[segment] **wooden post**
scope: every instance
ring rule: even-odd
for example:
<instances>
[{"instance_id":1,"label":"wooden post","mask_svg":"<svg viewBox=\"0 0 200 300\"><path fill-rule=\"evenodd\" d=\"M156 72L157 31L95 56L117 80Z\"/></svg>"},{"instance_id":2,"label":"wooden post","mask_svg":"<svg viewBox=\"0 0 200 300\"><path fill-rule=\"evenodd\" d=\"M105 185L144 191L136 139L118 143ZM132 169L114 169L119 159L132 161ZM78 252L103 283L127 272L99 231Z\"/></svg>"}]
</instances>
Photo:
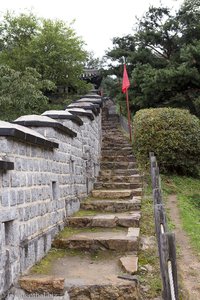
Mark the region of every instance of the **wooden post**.
<instances>
[{"instance_id":1,"label":"wooden post","mask_svg":"<svg viewBox=\"0 0 200 300\"><path fill-rule=\"evenodd\" d=\"M163 291L163 295L162 295L164 300L171 300L171 295L169 278L168 271L168 256L169 258L168 251L168 239L166 234L161 234L160 237L160 244L159 251L160 261L160 265L162 280Z\"/></svg>"},{"instance_id":2,"label":"wooden post","mask_svg":"<svg viewBox=\"0 0 200 300\"><path fill-rule=\"evenodd\" d=\"M167 225L166 214L164 209L163 204L156 204L154 207L155 224L157 238L158 240L159 245L160 243L160 235L167 232Z\"/></svg>"},{"instance_id":3,"label":"wooden post","mask_svg":"<svg viewBox=\"0 0 200 300\"><path fill-rule=\"evenodd\" d=\"M153 167L152 170L152 185L153 189L160 188L160 183L159 168L157 167Z\"/></svg>"},{"instance_id":4,"label":"wooden post","mask_svg":"<svg viewBox=\"0 0 200 300\"><path fill-rule=\"evenodd\" d=\"M176 256L175 237L173 233L165 233L161 235L160 241L161 251L160 255L161 269L162 278L163 286L163 299L166 300L178 300L178 286L177 275Z\"/></svg>"},{"instance_id":5,"label":"wooden post","mask_svg":"<svg viewBox=\"0 0 200 300\"><path fill-rule=\"evenodd\" d=\"M157 188L153 189L153 195L154 205L158 204L162 204L162 193L160 188Z\"/></svg>"},{"instance_id":6,"label":"wooden post","mask_svg":"<svg viewBox=\"0 0 200 300\"><path fill-rule=\"evenodd\" d=\"M164 300L178 300L178 287L177 272L176 257L175 234L167 232L167 222L166 215L162 201L162 197L161 182L159 172L159 167L158 169L156 158L151 151L149 154L151 165L151 173L153 192L154 209L155 227L156 235L157 239L161 274L163 290L162 296Z\"/></svg>"},{"instance_id":7,"label":"wooden post","mask_svg":"<svg viewBox=\"0 0 200 300\"><path fill-rule=\"evenodd\" d=\"M175 234L173 233L167 233L168 238L169 254L169 259L171 263L172 269L173 280L175 299L179 300L178 299L178 283L177 272L176 255L176 251Z\"/></svg>"}]
</instances>

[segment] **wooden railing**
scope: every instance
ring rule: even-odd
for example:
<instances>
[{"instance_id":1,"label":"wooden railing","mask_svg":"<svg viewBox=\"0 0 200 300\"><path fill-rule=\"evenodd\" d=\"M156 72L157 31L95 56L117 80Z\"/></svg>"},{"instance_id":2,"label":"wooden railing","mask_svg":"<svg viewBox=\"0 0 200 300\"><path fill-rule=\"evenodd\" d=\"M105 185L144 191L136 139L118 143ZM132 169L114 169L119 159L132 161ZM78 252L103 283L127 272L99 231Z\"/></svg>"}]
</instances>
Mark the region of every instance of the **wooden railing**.
<instances>
[{"instance_id":1,"label":"wooden railing","mask_svg":"<svg viewBox=\"0 0 200 300\"><path fill-rule=\"evenodd\" d=\"M177 276L176 253L175 238L175 234L168 232L168 229L166 215L162 197L161 181L159 172L159 168L157 164L156 158L151 151L150 155L151 170L151 174L153 194L154 209L155 227L156 235L157 239L159 256L160 262L160 267L162 282L163 292L162 296L164 300L178 300L178 283Z\"/></svg>"}]
</instances>

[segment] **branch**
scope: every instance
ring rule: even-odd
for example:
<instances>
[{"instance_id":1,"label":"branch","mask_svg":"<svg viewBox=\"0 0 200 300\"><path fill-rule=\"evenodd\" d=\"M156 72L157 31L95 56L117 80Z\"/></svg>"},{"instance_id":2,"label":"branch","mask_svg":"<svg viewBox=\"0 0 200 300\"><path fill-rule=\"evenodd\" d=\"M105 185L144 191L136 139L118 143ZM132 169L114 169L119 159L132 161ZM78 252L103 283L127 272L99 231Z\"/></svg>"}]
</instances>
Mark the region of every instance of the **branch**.
<instances>
[{"instance_id":1,"label":"branch","mask_svg":"<svg viewBox=\"0 0 200 300\"><path fill-rule=\"evenodd\" d=\"M157 50L157 49L150 45L148 45L146 46L150 48L156 52L161 56L166 59L168 59L168 57L167 57L161 52Z\"/></svg>"}]
</instances>

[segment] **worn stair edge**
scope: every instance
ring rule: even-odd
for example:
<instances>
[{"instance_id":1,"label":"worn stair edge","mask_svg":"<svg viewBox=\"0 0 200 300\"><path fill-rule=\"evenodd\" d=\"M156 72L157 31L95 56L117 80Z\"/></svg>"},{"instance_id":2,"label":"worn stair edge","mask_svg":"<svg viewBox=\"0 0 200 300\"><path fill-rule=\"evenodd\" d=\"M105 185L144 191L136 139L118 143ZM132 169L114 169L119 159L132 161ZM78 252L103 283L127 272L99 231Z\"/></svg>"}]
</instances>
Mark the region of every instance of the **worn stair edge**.
<instances>
[{"instance_id":1,"label":"worn stair edge","mask_svg":"<svg viewBox=\"0 0 200 300\"><path fill-rule=\"evenodd\" d=\"M118 155L113 152L112 156L104 155L102 155L101 160L101 162L114 162L112 161L117 162L136 162L136 160L134 156L132 155L123 155L125 156Z\"/></svg>"},{"instance_id":2,"label":"worn stair edge","mask_svg":"<svg viewBox=\"0 0 200 300\"><path fill-rule=\"evenodd\" d=\"M29 275L27 276L22 276L19 280L19 286L24 290L29 293L47 294L58 295L64 295L65 290L64 287L64 278L60 277L46 276L33 276Z\"/></svg>"},{"instance_id":3,"label":"worn stair edge","mask_svg":"<svg viewBox=\"0 0 200 300\"><path fill-rule=\"evenodd\" d=\"M118 284L112 284L100 285L97 283L93 285L86 285L70 286L66 286L66 288L70 296L70 300L92 299L113 300L121 299L134 300L139 300L140 298L140 293L139 284L137 280L135 281L130 281L124 280L124 283ZM87 298L85 298L85 295L87 295Z\"/></svg>"},{"instance_id":4,"label":"worn stair edge","mask_svg":"<svg viewBox=\"0 0 200 300\"><path fill-rule=\"evenodd\" d=\"M89 240L67 239L58 239L53 242L53 246L58 249L66 249L66 248L70 249L89 250L89 251L94 250L100 250L129 251L137 251L138 249L139 244L138 239L137 237L128 238L120 240L119 239L105 240Z\"/></svg>"},{"instance_id":5,"label":"worn stair edge","mask_svg":"<svg viewBox=\"0 0 200 300\"><path fill-rule=\"evenodd\" d=\"M91 195L92 193L92 197L93 197L96 199L102 198L103 199L129 199L134 196L142 196L142 188L136 188L138 189L124 190L108 190L104 189L96 190L92 190Z\"/></svg>"},{"instance_id":6,"label":"worn stair edge","mask_svg":"<svg viewBox=\"0 0 200 300\"><path fill-rule=\"evenodd\" d=\"M120 175L121 175L125 176L123 175L129 176L134 175L138 175L139 173L137 168L123 169L114 169L104 168L106 169L101 169L99 175L100 176L102 176L102 174Z\"/></svg>"},{"instance_id":7,"label":"worn stair edge","mask_svg":"<svg viewBox=\"0 0 200 300\"><path fill-rule=\"evenodd\" d=\"M70 226L78 228L82 228L87 227L87 228L92 227L113 228L117 226L126 227L134 227L132 226L138 227L141 216L139 212L133 212L123 216L116 216L115 214L103 215L87 216L87 210L86 212L86 216L80 217L69 217L65 220L65 224L66 226Z\"/></svg>"},{"instance_id":8,"label":"worn stair edge","mask_svg":"<svg viewBox=\"0 0 200 300\"><path fill-rule=\"evenodd\" d=\"M125 175L113 175L104 173L103 175L98 176L97 181L97 183L105 183L103 182L110 183L132 183L141 184L142 186L143 175L136 174L127 176Z\"/></svg>"},{"instance_id":9,"label":"worn stair edge","mask_svg":"<svg viewBox=\"0 0 200 300\"><path fill-rule=\"evenodd\" d=\"M120 232L122 235L117 232L116 233L110 232L106 232L111 235L105 238L105 232L91 233L84 232L77 234L75 234L67 238L55 238L53 242L53 247L60 249L64 249L68 248L69 249L92 250L99 250L132 251L137 251L139 244L139 238L140 228L130 227L129 226L127 234Z\"/></svg>"},{"instance_id":10,"label":"worn stair edge","mask_svg":"<svg viewBox=\"0 0 200 300\"><path fill-rule=\"evenodd\" d=\"M130 169L135 169L137 167L136 162L100 162L100 166L102 170L107 169L112 169L110 170L117 169L121 169L125 170Z\"/></svg>"},{"instance_id":11,"label":"worn stair edge","mask_svg":"<svg viewBox=\"0 0 200 300\"><path fill-rule=\"evenodd\" d=\"M85 202L81 202L81 206L80 204L81 209L86 210L93 210L111 212L126 212L131 210L136 211L136 210L140 210L141 206L141 201L139 198L135 198L131 200L117 200L119 199L114 200L102 199L89 201Z\"/></svg>"},{"instance_id":12,"label":"worn stair edge","mask_svg":"<svg viewBox=\"0 0 200 300\"><path fill-rule=\"evenodd\" d=\"M136 182L105 182L99 182L99 181L94 184L94 189L105 189L109 190L120 189L137 189L142 187L142 183Z\"/></svg>"}]
</instances>

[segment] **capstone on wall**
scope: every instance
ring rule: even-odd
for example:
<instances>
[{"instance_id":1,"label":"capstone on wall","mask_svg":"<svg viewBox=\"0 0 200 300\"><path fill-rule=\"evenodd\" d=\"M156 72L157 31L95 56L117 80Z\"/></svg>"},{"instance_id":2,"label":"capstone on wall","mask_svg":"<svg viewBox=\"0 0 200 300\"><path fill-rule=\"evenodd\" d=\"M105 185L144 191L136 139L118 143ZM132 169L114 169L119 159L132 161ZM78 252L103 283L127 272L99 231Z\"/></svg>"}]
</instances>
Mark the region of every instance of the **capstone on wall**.
<instances>
[{"instance_id":1,"label":"capstone on wall","mask_svg":"<svg viewBox=\"0 0 200 300\"><path fill-rule=\"evenodd\" d=\"M35 115L23 116L11 123L0 121L0 298L5 296L10 287L16 282L20 274L24 272L42 258L51 248L52 239L63 227L66 216L70 215L79 209L81 201L88 195L92 188L99 171L101 143L101 115L102 99L97 96L90 95L90 97L77 101L62 111L48 111L39 116Z\"/></svg>"}]
</instances>

